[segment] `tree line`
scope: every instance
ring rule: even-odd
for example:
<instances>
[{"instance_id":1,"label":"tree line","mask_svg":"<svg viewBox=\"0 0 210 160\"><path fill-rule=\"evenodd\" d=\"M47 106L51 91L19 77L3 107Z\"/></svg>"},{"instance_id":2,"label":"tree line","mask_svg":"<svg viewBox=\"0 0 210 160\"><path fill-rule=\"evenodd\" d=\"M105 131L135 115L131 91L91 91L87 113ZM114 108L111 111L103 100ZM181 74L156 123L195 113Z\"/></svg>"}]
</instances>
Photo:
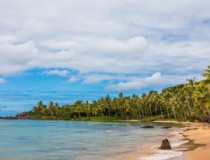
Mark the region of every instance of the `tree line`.
<instances>
[{"instance_id":1,"label":"tree line","mask_svg":"<svg viewBox=\"0 0 210 160\"><path fill-rule=\"evenodd\" d=\"M181 84L163 89L161 93L159 93L156 91L151 91L147 94L142 94L141 96L134 94L130 96L125 96L120 92L117 98L112 98L108 95L92 102L79 100L75 101L74 104L70 104L61 106L57 103L51 102L47 105L43 104L40 100L37 105L33 107L31 111L19 114L19 116L28 116L35 119L52 119L75 120L88 120L96 118L102 118L107 119L111 118L121 120L119 119L126 120L135 119L139 120L144 119L174 119L182 121L190 120L191 121L197 120L200 121L206 121L210 115L210 66L208 66L203 75L206 79L199 82L196 82L195 78L186 80L188 81L184 84Z\"/></svg>"}]
</instances>

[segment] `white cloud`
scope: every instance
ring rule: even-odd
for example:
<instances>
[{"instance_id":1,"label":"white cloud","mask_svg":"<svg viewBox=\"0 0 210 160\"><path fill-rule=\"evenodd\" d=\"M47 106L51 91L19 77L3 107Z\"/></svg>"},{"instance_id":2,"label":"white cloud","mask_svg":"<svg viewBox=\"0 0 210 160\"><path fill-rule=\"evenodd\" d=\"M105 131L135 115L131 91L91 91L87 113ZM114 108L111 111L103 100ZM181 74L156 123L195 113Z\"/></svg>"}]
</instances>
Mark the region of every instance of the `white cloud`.
<instances>
[{"instance_id":1,"label":"white cloud","mask_svg":"<svg viewBox=\"0 0 210 160\"><path fill-rule=\"evenodd\" d=\"M161 73L157 72L158 73L154 73L152 76L143 78L137 78L130 81L124 82L120 82L116 84L108 86L107 89L110 90L138 90L152 84L161 84L163 79L161 75Z\"/></svg>"},{"instance_id":2,"label":"white cloud","mask_svg":"<svg viewBox=\"0 0 210 160\"><path fill-rule=\"evenodd\" d=\"M116 80L121 81L127 79L129 79L129 77L125 75L121 74L99 74L93 73L95 74L82 74L80 75L80 79L82 79L84 83L90 84L93 83L98 83L104 81L112 81Z\"/></svg>"},{"instance_id":3,"label":"white cloud","mask_svg":"<svg viewBox=\"0 0 210 160\"><path fill-rule=\"evenodd\" d=\"M10 35L0 35L0 44L2 44L7 43L5 44L10 43L16 42L15 41L16 38L14 36Z\"/></svg>"},{"instance_id":4,"label":"white cloud","mask_svg":"<svg viewBox=\"0 0 210 160\"><path fill-rule=\"evenodd\" d=\"M126 79L126 78L123 79L127 81L125 82L117 82L119 83L109 85L106 89L109 90L123 91L130 90L139 90L143 88L149 87L157 85L162 86L162 87L166 85L173 85L186 83L187 79L194 78L195 76L197 81L203 79L199 74L185 75L163 75L159 72L157 72L152 75L152 76L140 78L138 76L134 76Z\"/></svg>"},{"instance_id":5,"label":"white cloud","mask_svg":"<svg viewBox=\"0 0 210 160\"><path fill-rule=\"evenodd\" d=\"M76 76L70 76L69 81L70 82L75 82L80 80L80 78Z\"/></svg>"},{"instance_id":6,"label":"white cloud","mask_svg":"<svg viewBox=\"0 0 210 160\"><path fill-rule=\"evenodd\" d=\"M56 69L52 70L44 71L43 74L50 75L56 75L61 77L65 77L69 76L70 72L67 70L59 70Z\"/></svg>"},{"instance_id":7,"label":"white cloud","mask_svg":"<svg viewBox=\"0 0 210 160\"><path fill-rule=\"evenodd\" d=\"M50 31L50 27L47 23L46 25L47 22L40 20L32 19L27 20L24 24L23 23L22 29L17 32L17 36L21 38L22 40L26 40L26 41L30 39L34 39L47 38L47 36L51 33Z\"/></svg>"},{"instance_id":8,"label":"white cloud","mask_svg":"<svg viewBox=\"0 0 210 160\"><path fill-rule=\"evenodd\" d=\"M115 56L115 54L120 54L121 56L124 52L126 54L133 53L138 53L143 51L147 45L147 43L144 37L140 36L136 36L138 37L134 37L126 41L122 41L118 40L111 38L113 39L108 38L104 39L87 39L85 40L87 45L81 47L85 50L85 49L89 49L89 51L101 53L108 53L113 55L111 56Z\"/></svg>"},{"instance_id":9,"label":"white cloud","mask_svg":"<svg viewBox=\"0 0 210 160\"><path fill-rule=\"evenodd\" d=\"M0 17L1 21L0 26L0 76L8 76L16 74L23 71L37 68L47 70L46 73L68 77L70 82L81 80L85 83L95 83L103 81L111 81L116 80L121 82L108 88L134 88L134 86L144 87L154 79L163 79L163 76L157 74L146 78L140 78L130 77L126 74L136 74L142 77L141 73L149 75L158 71L165 75L172 74L181 76L200 72L209 64L210 58L210 48L209 44L210 38L210 13L209 9L210 5L210 0L178 0L174 2L166 0L157 0L154 2L143 0L117 0L113 1L81 0L76 1L72 0L67 1L65 0L56 1L47 0L43 1L39 0L35 1L30 0L26 1L22 0L16 1L15 0L7 1L0 0L1 4L0 9ZM67 70L76 70L80 73L77 75L68 75Z\"/></svg>"},{"instance_id":10,"label":"white cloud","mask_svg":"<svg viewBox=\"0 0 210 160\"><path fill-rule=\"evenodd\" d=\"M118 56L124 54L124 57L126 54L133 53L138 53L144 51L147 46L147 42L145 38L141 36L137 36L131 38L127 40L120 40L112 38L108 38L84 37L76 37L75 39L71 40L49 40L45 41L40 45L45 48L55 49L60 50L69 50L73 51L78 55L82 55L86 53L90 54L90 56L96 55L100 55L105 56L110 55L114 56L116 55Z\"/></svg>"}]
</instances>

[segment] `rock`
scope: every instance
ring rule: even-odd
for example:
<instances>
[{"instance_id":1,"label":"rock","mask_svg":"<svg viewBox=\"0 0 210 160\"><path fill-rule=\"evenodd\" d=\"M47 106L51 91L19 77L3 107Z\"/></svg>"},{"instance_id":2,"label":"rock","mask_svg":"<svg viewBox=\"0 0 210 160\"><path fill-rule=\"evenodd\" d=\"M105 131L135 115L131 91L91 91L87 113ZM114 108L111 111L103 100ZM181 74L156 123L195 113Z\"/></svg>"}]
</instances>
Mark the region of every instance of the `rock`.
<instances>
[{"instance_id":1,"label":"rock","mask_svg":"<svg viewBox=\"0 0 210 160\"><path fill-rule=\"evenodd\" d=\"M166 126L162 127L164 129L168 129L172 127L170 126Z\"/></svg>"},{"instance_id":2,"label":"rock","mask_svg":"<svg viewBox=\"0 0 210 160\"><path fill-rule=\"evenodd\" d=\"M172 149L169 141L167 140L169 139L164 139L166 140L162 140L162 143L160 148L158 149L167 150L171 150Z\"/></svg>"},{"instance_id":3,"label":"rock","mask_svg":"<svg viewBox=\"0 0 210 160\"><path fill-rule=\"evenodd\" d=\"M148 126L144 126L141 128L155 128L153 126L147 125Z\"/></svg>"}]
</instances>

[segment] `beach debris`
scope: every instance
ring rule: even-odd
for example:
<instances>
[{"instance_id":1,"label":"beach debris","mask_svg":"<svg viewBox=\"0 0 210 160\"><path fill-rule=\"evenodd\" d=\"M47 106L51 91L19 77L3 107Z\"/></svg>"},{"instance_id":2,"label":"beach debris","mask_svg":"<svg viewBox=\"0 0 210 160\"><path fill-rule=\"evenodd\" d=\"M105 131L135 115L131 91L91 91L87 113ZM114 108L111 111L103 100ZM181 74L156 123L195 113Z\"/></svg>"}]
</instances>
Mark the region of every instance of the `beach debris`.
<instances>
[{"instance_id":1,"label":"beach debris","mask_svg":"<svg viewBox=\"0 0 210 160\"><path fill-rule=\"evenodd\" d=\"M170 143L168 139L163 139L165 140L162 140L161 148L160 146L159 149L166 150L171 150L172 149Z\"/></svg>"},{"instance_id":2,"label":"beach debris","mask_svg":"<svg viewBox=\"0 0 210 160\"><path fill-rule=\"evenodd\" d=\"M154 126L148 125L146 126L141 127L143 128L154 128Z\"/></svg>"}]
</instances>

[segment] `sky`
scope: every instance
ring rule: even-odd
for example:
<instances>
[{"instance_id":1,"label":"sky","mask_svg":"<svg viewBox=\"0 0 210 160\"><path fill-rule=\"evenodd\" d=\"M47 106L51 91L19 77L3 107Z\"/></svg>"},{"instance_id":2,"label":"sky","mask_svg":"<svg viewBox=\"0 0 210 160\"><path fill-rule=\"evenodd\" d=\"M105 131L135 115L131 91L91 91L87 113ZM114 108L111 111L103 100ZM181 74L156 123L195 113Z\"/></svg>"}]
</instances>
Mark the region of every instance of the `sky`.
<instances>
[{"instance_id":1,"label":"sky","mask_svg":"<svg viewBox=\"0 0 210 160\"><path fill-rule=\"evenodd\" d=\"M198 80L202 79L201 74L210 62L210 0L204 0L102 0L7 0L0 0L0 115L14 115L19 112L29 110L41 99L45 102L56 101L61 104L72 103L77 99L88 100L93 100L109 94L113 97L117 96L120 91L126 95L147 93L151 90L161 91L164 87L185 83L187 79L195 77Z\"/></svg>"}]
</instances>

